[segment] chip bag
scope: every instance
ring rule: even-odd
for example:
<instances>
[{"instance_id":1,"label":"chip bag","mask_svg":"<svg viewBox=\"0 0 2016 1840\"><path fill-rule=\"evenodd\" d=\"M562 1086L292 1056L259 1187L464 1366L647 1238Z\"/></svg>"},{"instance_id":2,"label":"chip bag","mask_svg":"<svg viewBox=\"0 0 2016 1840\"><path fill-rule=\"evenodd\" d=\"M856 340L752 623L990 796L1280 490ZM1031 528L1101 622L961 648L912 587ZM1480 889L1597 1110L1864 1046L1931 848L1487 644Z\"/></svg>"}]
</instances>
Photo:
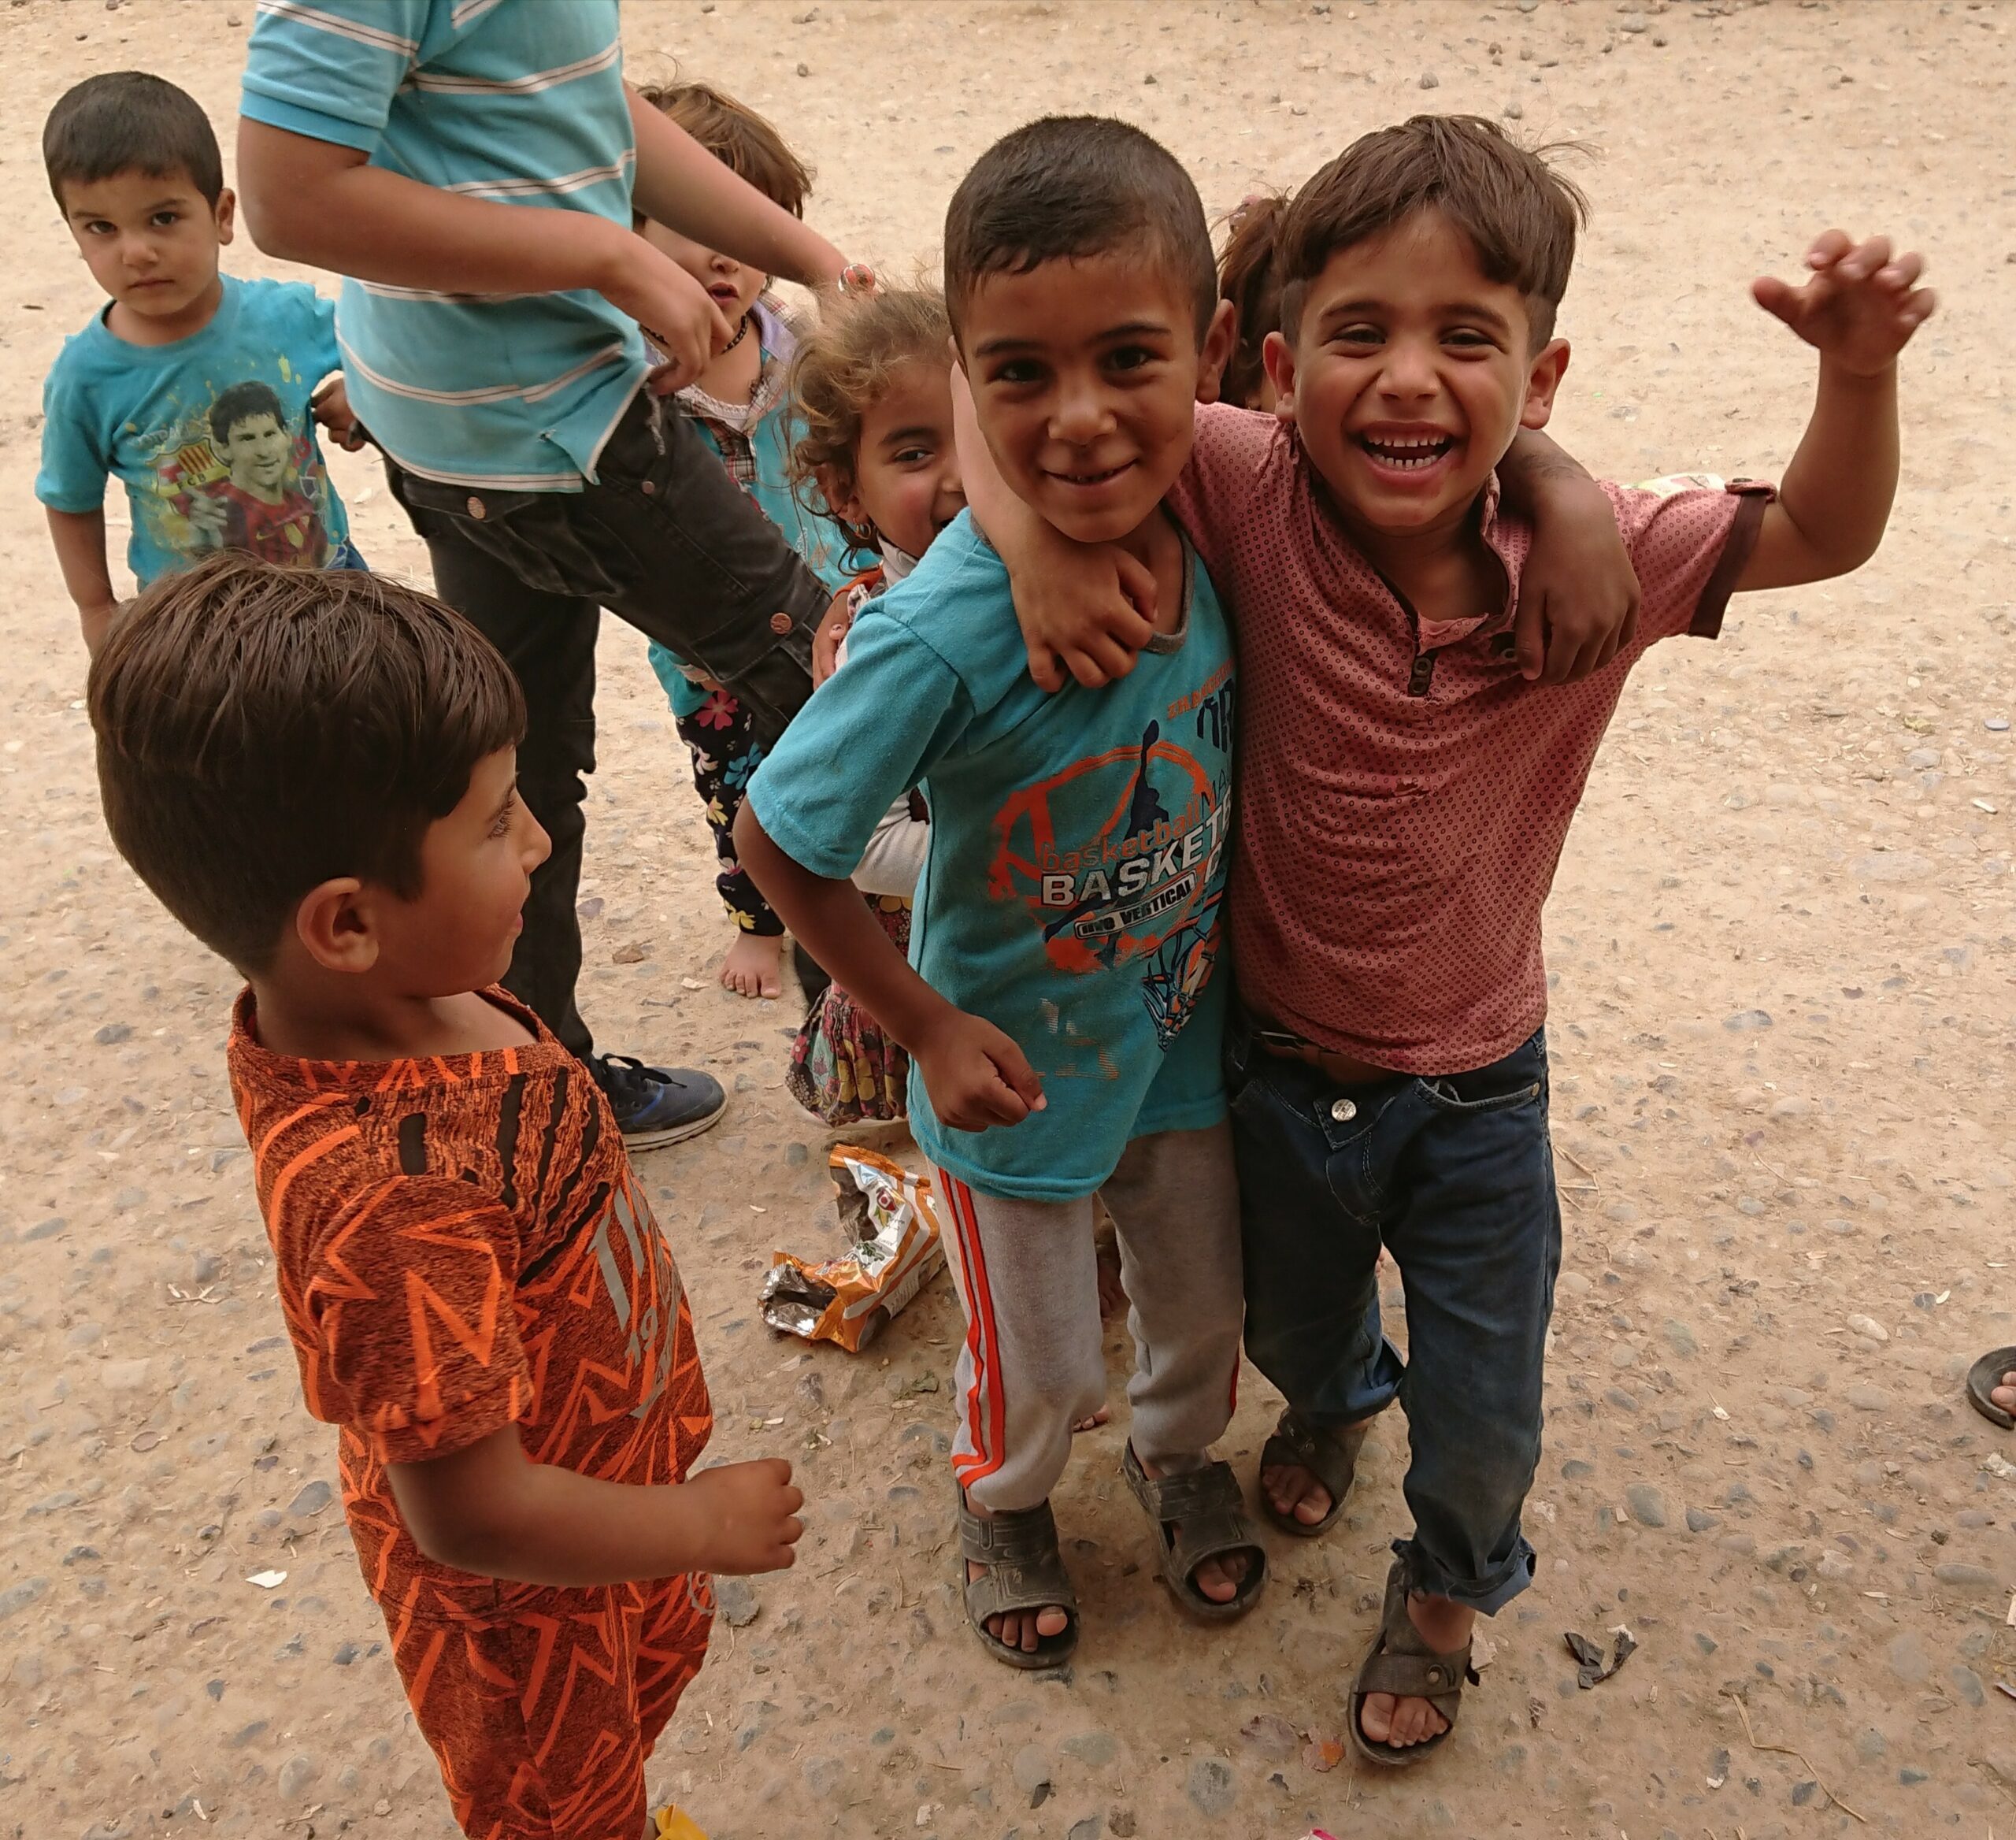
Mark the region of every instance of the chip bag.
<instances>
[{"instance_id":1,"label":"chip bag","mask_svg":"<svg viewBox=\"0 0 2016 1840\"><path fill-rule=\"evenodd\" d=\"M843 1144L833 1148L829 1159L841 1220L852 1246L841 1259L813 1263L778 1250L762 1285L760 1300L763 1319L776 1330L810 1340L829 1340L854 1352L865 1348L946 1263L941 1233L932 1207L932 1184L873 1151Z\"/></svg>"}]
</instances>

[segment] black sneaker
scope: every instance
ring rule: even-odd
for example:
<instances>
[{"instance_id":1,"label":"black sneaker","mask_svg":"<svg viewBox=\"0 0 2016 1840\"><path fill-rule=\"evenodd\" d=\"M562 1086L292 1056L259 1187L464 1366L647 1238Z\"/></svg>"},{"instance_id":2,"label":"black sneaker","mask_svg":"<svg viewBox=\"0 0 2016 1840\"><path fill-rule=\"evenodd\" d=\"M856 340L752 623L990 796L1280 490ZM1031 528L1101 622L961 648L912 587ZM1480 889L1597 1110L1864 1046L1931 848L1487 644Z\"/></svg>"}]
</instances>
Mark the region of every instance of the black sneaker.
<instances>
[{"instance_id":1,"label":"black sneaker","mask_svg":"<svg viewBox=\"0 0 2016 1840\"><path fill-rule=\"evenodd\" d=\"M632 1056L604 1054L593 1057L591 1065L615 1114L628 1148L638 1150L673 1144L700 1134L719 1122L725 1109L725 1096L720 1084L705 1072L685 1069L669 1070L647 1066Z\"/></svg>"}]
</instances>

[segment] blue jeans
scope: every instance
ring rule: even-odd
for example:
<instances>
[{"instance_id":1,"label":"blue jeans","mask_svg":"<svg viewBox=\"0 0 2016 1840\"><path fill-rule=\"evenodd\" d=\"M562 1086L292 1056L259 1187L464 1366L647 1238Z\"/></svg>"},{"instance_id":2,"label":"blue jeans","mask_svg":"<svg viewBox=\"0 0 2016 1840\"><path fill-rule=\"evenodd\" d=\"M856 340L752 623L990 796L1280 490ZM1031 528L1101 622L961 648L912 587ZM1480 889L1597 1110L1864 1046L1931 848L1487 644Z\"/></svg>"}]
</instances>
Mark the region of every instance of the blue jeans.
<instances>
[{"instance_id":1,"label":"blue jeans","mask_svg":"<svg viewBox=\"0 0 2016 1840\"><path fill-rule=\"evenodd\" d=\"M1547 1123L1547 1064L1544 1031L1500 1061L1473 1072L1432 1078L1403 1075L1343 1087L1310 1065L1266 1054L1236 1013L1225 1051L1243 1220L1249 1356L1310 1425L1332 1430L1370 1416L1399 1397L1407 1415L1412 1453L1404 1493L1416 1523L1413 1538L1396 1542L1410 1586L1493 1613L1530 1582L1535 1556L1521 1530L1520 1512L1540 1455L1544 1351L1559 1259L1561 1230ZM1409 1350L1405 1361L1382 1333L1375 1270L1382 1245L1391 1249L1405 1286Z\"/></svg>"}]
</instances>

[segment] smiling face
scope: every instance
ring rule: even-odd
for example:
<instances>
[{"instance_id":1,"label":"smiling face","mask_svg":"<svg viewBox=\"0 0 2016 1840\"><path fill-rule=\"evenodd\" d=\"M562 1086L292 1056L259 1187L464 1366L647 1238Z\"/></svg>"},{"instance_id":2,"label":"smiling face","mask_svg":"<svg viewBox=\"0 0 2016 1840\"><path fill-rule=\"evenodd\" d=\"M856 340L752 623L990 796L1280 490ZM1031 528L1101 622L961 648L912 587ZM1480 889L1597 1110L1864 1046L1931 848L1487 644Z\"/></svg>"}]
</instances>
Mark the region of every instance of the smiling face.
<instances>
[{"instance_id":1,"label":"smiling face","mask_svg":"<svg viewBox=\"0 0 2016 1840\"><path fill-rule=\"evenodd\" d=\"M873 527L880 539L914 557L921 557L937 535L965 506L954 436L949 358L940 364L919 359L903 364L893 373L888 388L864 416L850 481L830 470L823 484L829 504L852 525Z\"/></svg>"},{"instance_id":2,"label":"smiling face","mask_svg":"<svg viewBox=\"0 0 2016 1840\"><path fill-rule=\"evenodd\" d=\"M959 318L959 343L980 427L1010 489L1062 533L1085 543L1117 540L1133 534L1153 513L1188 460L1194 438L1194 403L1212 397L1231 339L1231 308L1221 304L1200 353L1194 292L1150 251L1130 249L1043 262L1026 273L987 272L973 281Z\"/></svg>"},{"instance_id":3,"label":"smiling face","mask_svg":"<svg viewBox=\"0 0 2016 1840\"><path fill-rule=\"evenodd\" d=\"M235 205L232 193L224 191L213 210L187 173L152 174L131 169L94 182L66 181L62 188L66 223L92 275L114 302L115 332L147 343L178 338L206 323L220 288L217 250L232 239Z\"/></svg>"},{"instance_id":4,"label":"smiling face","mask_svg":"<svg viewBox=\"0 0 2016 1840\"><path fill-rule=\"evenodd\" d=\"M274 503L279 499L292 446L286 432L270 413L261 412L243 417L230 426L223 444L223 456L233 484Z\"/></svg>"},{"instance_id":5,"label":"smiling face","mask_svg":"<svg viewBox=\"0 0 2016 1840\"><path fill-rule=\"evenodd\" d=\"M1347 518L1388 535L1427 531L1464 518L1520 428L1544 426L1569 352L1558 339L1532 352L1528 306L1517 288L1486 278L1468 239L1437 210L1425 208L1379 235L1336 250L1305 289L1295 342L1269 335L1266 366L1308 455Z\"/></svg>"}]
</instances>

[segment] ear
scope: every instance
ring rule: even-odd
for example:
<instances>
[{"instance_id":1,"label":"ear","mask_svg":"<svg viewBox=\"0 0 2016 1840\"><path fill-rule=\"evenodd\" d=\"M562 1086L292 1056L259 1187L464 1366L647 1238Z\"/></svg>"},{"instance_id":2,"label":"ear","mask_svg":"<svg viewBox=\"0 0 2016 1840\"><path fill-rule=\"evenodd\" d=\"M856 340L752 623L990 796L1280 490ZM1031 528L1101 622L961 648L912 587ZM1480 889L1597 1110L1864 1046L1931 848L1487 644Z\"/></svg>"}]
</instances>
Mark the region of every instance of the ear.
<instances>
[{"instance_id":1,"label":"ear","mask_svg":"<svg viewBox=\"0 0 2016 1840\"><path fill-rule=\"evenodd\" d=\"M324 970L346 974L360 974L372 968L380 948L362 883L356 877L336 877L312 888L297 906L293 928L299 941L313 962Z\"/></svg>"},{"instance_id":2,"label":"ear","mask_svg":"<svg viewBox=\"0 0 2016 1840\"><path fill-rule=\"evenodd\" d=\"M1530 429L1544 428L1551 417L1555 397L1569 362L1569 347L1564 339L1551 339L1534 358L1529 373L1521 416L1521 426Z\"/></svg>"},{"instance_id":3,"label":"ear","mask_svg":"<svg viewBox=\"0 0 2016 1840\"><path fill-rule=\"evenodd\" d=\"M1266 334L1262 352L1263 369L1276 393L1275 414L1284 421L1294 421L1294 391L1296 365L1294 350L1282 334L1275 330Z\"/></svg>"},{"instance_id":4,"label":"ear","mask_svg":"<svg viewBox=\"0 0 2016 1840\"><path fill-rule=\"evenodd\" d=\"M227 245L232 243L235 236L235 196L232 188L225 187L220 191L214 212L218 240L220 245Z\"/></svg>"},{"instance_id":5,"label":"ear","mask_svg":"<svg viewBox=\"0 0 2016 1840\"><path fill-rule=\"evenodd\" d=\"M1223 374L1232 354L1236 337L1236 311L1231 302L1221 299L1214 312L1202 346L1195 399L1201 403L1215 402L1220 399Z\"/></svg>"}]
</instances>

